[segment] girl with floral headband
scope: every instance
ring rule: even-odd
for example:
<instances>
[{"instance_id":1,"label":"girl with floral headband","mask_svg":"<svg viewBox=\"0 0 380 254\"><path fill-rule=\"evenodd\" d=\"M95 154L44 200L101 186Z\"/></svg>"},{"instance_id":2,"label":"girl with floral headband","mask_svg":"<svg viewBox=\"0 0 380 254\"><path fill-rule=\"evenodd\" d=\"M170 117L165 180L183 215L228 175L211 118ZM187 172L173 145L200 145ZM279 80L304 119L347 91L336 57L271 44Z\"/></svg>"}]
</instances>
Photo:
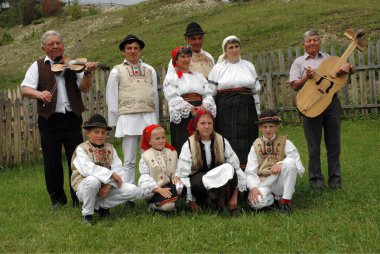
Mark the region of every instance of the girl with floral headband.
<instances>
[{"instance_id":1,"label":"girl with floral headband","mask_svg":"<svg viewBox=\"0 0 380 254\"><path fill-rule=\"evenodd\" d=\"M247 187L249 191L248 200L248 204L254 209L260 209L270 206L274 204L281 212L290 214L291 210L290 208L292 196L295 190L297 175L302 176L305 170L300 159L300 156L294 144L284 136L278 134L278 130L281 119L277 116L273 110L267 109L260 114L258 124L263 136L256 139L253 144L249 153L247 166L245 172L247 179Z\"/></svg>"},{"instance_id":2,"label":"girl with floral headband","mask_svg":"<svg viewBox=\"0 0 380 254\"><path fill-rule=\"evenodd\" d=\"M181 150L181 147L188 137L186 132L186 128L192 116L198 107L211 111L214 117L216 114L216 108L214 100L212 96L212 92L209 87L208 81L200 73L190 71L190 65L192 57L192 51L190 47L180 46L172 50L172 63L176 71L168 72L163 83L163 89L165 97L168 102L170 118L170 123L171 143L180 154Z\"/></svg>"}]
</instances>

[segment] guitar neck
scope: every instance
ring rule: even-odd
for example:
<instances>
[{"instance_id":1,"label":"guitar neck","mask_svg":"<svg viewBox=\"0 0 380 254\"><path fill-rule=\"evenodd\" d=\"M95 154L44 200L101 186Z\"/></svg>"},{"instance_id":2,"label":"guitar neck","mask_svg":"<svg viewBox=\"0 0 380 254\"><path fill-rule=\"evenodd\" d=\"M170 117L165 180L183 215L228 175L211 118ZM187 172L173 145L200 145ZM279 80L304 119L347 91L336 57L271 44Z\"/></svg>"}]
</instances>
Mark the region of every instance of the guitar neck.
<instances>
[{"instance_id":1,"label":"guitar neck","mask_svg":"<svg viewBox=\"0 0 380 254\"><path fill-rule=\"evenodd\" d=\"M335 78L337 75L337 73L341 65L347 62L348 57L350 56L355 49L357 45L355 41L352 41L351 43L340 58L339 60L332 69L330 73L331 76Z\"/></svg>"}]
</instances>

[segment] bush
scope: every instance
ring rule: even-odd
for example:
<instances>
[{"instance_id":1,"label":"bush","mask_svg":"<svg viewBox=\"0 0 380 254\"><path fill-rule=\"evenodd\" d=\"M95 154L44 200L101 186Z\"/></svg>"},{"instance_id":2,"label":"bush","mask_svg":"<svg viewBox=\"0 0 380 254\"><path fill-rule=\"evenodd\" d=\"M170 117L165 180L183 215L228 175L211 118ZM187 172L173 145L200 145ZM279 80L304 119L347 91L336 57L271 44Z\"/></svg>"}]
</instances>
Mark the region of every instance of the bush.
<instances>
[{"instance_id":1,"label":"bush","mask_svg":"<svg viewBox=\"0 0 380 254\"><path fill-rule=\"evenodd\" d=\"M4 32L0 40L0 46L1 46L8 43L13 41L14 40L12 36L9 33L5 32Z\"/></svg>"},{"instance_id":2,"label":"bush","mask_svg":"<svg viewBox=\"0 0 380 254\"><path fill-rule=\"evenodd\" d=\"M21 22L23 26L31 24L36 17L35 5L36 6L35 0L21 0L18 5L19 10L21 17Z\"/></svg>"},{"instance_id":3,"label":"bush","mask_svg":"<svg viewBox=\"0 0 380 254\"><path fill-rule=\"evenodd\" d=\"M78 0L74 0L72 4L69 6L67 8L68 15L70 15L72 19L77 20L83 17L83 12L79 4Z\"/></svg>"},{"instance_id":4,"label":"bush","mask_svg":"<svg viewBox=\"0 0 380 254\"><path fill-rule=\"evenodd\" d=\"M42 0L40 4L40 11L42 16L45 17L49 17L54 16L58 14L62 11L62 6L61 1L57 0Z\"/></svg>"},{"instance_id":5,"label":"bush","mask_svg":"<svg viewBox=\"0 0 380 254\"><path fill-rule=\"evenodd\" d=\"M87 14L90 16L96 15L100 13L100 10L94 6L92 5L91 5L88 10Z\"/></svg>"}]
</instances>

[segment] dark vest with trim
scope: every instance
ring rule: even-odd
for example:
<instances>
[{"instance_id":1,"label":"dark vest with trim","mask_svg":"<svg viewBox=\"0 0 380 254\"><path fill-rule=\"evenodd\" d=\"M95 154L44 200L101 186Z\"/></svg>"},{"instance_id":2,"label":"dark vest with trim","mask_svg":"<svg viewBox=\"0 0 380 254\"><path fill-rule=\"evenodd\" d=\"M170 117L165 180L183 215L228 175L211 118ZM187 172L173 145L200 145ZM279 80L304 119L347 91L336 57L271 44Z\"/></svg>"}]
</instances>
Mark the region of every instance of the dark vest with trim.
<instances>
[{"instance_id":1,"label":"dark vest with trim","mask_svg":"<svg viewBox=\"0 0 380 254\"><path fill-rule=\"evenodd\" d=\"M85 109L81 96L81 92L79 88L76 83L77 78L75 72L66 69L64 76L66 89L68 98L72 111L80 118L82 113ZM51 65L47 60L45 64L44 59L37 60L39 79L37 90L40 91L45 91L43 90L51 91L56 83L55 74L51 70ZM46 103L43 107L43 101L37 99L37 113L44 118L47 119L55 112L57 100L57 95L58 91L55 91L52 97L52 102Z\"/></svg>"}]
</instances>

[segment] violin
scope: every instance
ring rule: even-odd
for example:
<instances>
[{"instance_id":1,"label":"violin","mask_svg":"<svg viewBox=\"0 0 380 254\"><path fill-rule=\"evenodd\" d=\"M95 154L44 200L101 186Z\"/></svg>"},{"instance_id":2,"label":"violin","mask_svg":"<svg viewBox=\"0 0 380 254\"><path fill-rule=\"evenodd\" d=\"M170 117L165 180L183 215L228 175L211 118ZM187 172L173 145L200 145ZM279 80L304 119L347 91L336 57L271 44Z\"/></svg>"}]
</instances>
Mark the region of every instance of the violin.
<instances>
[{"instance_id":1,"label":"violin","mask_svg":"<svg viewBox=\"0 0 380 254\"><path fill-rule=\"evenodd\" d=\"M86 63L88 62L86 58L71 59L67 56L63 56L58 62L52 64L51 67L51 71L55 73L59 73L65 70L70 70L76 72L76 73L83 72L85 68ZM103 64L97 64L97 68L99 68L105 70L110 70L110 66Z\"/></svg>"},{"instance_id":2,"label":"violin","mask_svg":"<svg viewBox=\"0 0 380 254\"><path fill-rule=\"evenodd\" d=\"M331 56L322 61L319 67L316 71L316 75L307 81L298 93L295 100L295 105L300 113L308 117L317 117L330 105L334 94L344 87L349 77L349 73L342 75L337 75L338 70L342 64L346 63L349 56L354 50L356 48L362 52L364 49L364 44L361 39L364 35L364 29L359 29L356 33L349 28L344 34L348 39L352 41L341 57Z\"/></svg>"}]
</instances>

